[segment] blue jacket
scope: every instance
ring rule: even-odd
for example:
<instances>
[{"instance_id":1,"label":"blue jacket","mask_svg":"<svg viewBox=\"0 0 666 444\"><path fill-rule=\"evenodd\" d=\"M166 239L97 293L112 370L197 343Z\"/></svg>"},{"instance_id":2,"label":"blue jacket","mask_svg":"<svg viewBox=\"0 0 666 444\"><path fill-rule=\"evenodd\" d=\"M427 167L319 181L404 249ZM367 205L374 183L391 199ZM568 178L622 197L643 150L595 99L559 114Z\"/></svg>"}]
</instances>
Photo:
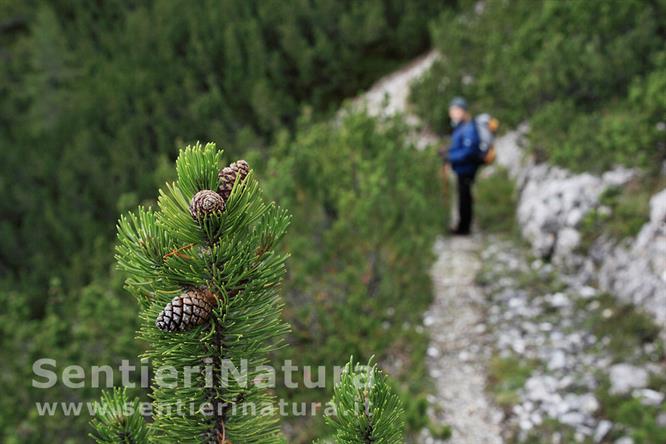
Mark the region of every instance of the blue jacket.
<instances>
[{"instance_id":1,"label":"blue jacket","mask_svg":"<svg viewBox=\"0 0 666 444\"><path fill-rule=\"evenodd\" d=\"M466 176L474 176L482 162L482 152L480 149L480 139L474 121L470 121L461 123L456 126L451 137L451 145L448 152L448 160L456 174Z\"/></svg>"}]
</instances>

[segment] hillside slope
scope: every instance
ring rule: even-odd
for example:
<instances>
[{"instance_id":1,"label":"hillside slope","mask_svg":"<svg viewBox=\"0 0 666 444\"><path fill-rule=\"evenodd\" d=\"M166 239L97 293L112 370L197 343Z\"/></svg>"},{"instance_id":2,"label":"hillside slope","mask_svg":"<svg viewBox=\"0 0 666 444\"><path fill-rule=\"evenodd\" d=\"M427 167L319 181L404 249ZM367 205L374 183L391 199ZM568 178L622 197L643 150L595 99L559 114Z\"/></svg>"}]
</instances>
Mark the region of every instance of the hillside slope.
<instances>
[{"instance_id":1,"label":"hillside slope","mask_svg":"<svg viewBox=\"0 0 666 444\"><path fill-rule=\"evenodd\" d=\"M664 268L665 191L653 196L650 219L636 237L619 245L611 239L600 239L590 254L580 251L579 225L587 214L599 208L604 191L624 185L635 177L636 171L620 168L598 176L587 173L577 174L536 161L521 147L526 125L498 139L498 168L506 169L519 188L516 212L520 232L532 249L510 239L478 234L469 239L440 239L434 248L439 256L432 270L435 299L423 322L432 334L427 361L435 389L430 399L432 421L451 425L453 442L527 442L533 438L572 441L611 442L618 439L660 442L666 434L666 369L663 338L664 328ZM374 115L405 113L423 147L442 143L409 112L407 88L423 74L436 58L432 52L377 83L374 88L358 99ZM422 435L423 442L439 442L426 431ZM493 168L481 176L493 175ZM610 254L595 255L600 250Z\"/></svg>"}]
</instances>

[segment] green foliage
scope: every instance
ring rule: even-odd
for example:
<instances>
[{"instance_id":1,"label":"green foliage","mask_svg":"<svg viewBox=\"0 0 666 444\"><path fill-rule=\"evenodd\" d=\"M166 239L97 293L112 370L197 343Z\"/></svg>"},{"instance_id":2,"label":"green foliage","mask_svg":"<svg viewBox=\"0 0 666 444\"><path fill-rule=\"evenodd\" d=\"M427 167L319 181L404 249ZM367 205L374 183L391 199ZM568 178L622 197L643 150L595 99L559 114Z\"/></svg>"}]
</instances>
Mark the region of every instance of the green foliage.
<instances>
[{"instance_id":1,"label":"green foliage","mask_svg":"<svg viewBox=\"0 0 666 444\"><path fill-rule=\"evenodd\" d=\"M60 366L113 364L140 353L146 344L132 340L136 325L137 303L122 291L121 276L112 272L113 227L120 213L139 206L156 207L154 188L174 179L173 163L180 147L193 140L215 140L236 158L253 146L257 161L273 156L268 148L276 131L292 130L302 108L310 104L317 117L326 117L344 99L369 86L381 74L426 49L429 41L426 22L446 5L442 2L387 0L206 1L195 4L183 1L31 2L12 0L0 2L0 41L2 56L0 73L0 143L3 158L0 167L0 301L6 309L1 311L0 358L7 370L0 394L0 442L40 443L48 435L69 443L84 442L88 431L86 415L37 417L33 403L48 400L86 401L100 397L99 390L54 388L47 393L29 388L31 362L40 357L53 357ZM153 218L153 212L137 212L134 217ZM139 280L127 284L138 291Z\"/></svg>"},{"instance_id":2,"label":"green foliage","mask_svg":"<svg viewBox=\"0 0 666 444\"><path fill-rule=\"evenodd\" d=\"M452 430L450 426L446 425L429 425L429 429L433 437L437 439L444 440L449 440L452 436Z\"/></svg>"},{"instance_id":3,"label":"green foliage","mask_svg":"<svg viewBox=\"0 0 666 444\"><path fill-rule=\"evenodd\" d=\"M631 351L640 350L647 344L654 344L656 349L651 359L658 361L666 356L663 347L659 340L660 327L650 316L631 304L621 304L612 295L604 294L594 300L594 306L590 300L583 308L587 311L588 315L585 326L600 339L604 338L608 341L604 348L610 356L618 362L622 362Z\"/></svg>"},{"instance_id":4,"label":"green foliage","mask_svg":"<svg viewBox=\"0 0 666 444\"><path fill-rule=\"evenodd\" d=\"M429 403L425 393L415 397L408 394L404 395L405 394L398 393L401 397L404 405L406 424L407 422L407 429L411 431L418 431L425 427L430 427L429 420L427 413Z\"/></svg>"},{"instance_id":5,"label":"green foliage","mask_svg":"<svg viewBox=\"0 0 666 444\"><path fill-rule=\"evenodd\" d=\"M268 354L276 349L286 331L286 325L280 318L282 304L276 289L283 275L286 255L275 252L273 248L286 231L290 217L276 205L264 203L257 183L251 172L242 183L237 182L222 212L212 213L195 222L187 208L191 198L200 189L217 189L217 177L222 153L212 144L189 147L182 151L176 164L179 179L160 192L159 211L141 208L133 215L121 218L118 227L117 259L120 268L128 273L127 286L141 304L139 337L150 345L144 354L157 370L152 386L153 420L149 425L151 442L197 442L222 436L234 442L255 443L281 442L273 397L263 388L252 382L260 375L260 367L269 364ZM189 288L208 288L216 295L218 302L209 322L186 332L164 332L156 327L155 320L162 309L175 296ZM202 368L209 366L213 381L207 382L206 372L200 371L191 376L191 385L185 380L167 381L159 375L160 369L173 368L182 376L187 368ZM243 368L243 360L249 368L242 378L231 377L222 381L219 376L223 367ZM103 416L95 425L101 435L105 422ZM193 411L187 403L196 404Z\"/></svg>"},{"instance_id":6,"label":"green foliage","mask_svg":"<svg viewBox=\"0 0 666 444\"><path fill-rule=\"evenodd\" d=\"M492 174L488 175L481 174L474 187L475 201L475 218L481 231L488 233L500 233L509 234L513 233L516 228L515 212L516 210L516 192L514 182L509 176L507 170L498 167Z\"/></svg>"},{"instance_id":7,"label":"green foliage","mask_svg":"<svg viewBox=\"0 0 666 444\"><path fill-rule=\"evenodd\" d=\"M666 441L666 427L657 423L657 416L666 413L666 406L645 406L641 400L630 395L614 395L609 392L609 380L604 378L596 394L601 406L601 415L616 423L621 425L609 434L608 440L617 439L623 436L631 436L636 444L648 444ZM658 387L651 387L658 390Z\"/></svg>"},{"instance_id":8,"label":"green foliage","mask_svg":"<svg viewBox=\"0 0 666 444\"><path fill-rule=\"evenodd\" d=\"M58 436L59 441L71 443L89 442L86 436L89 431L87 409L80 415L66 415L59 409L52 415L38 415L37 404L92 401L100 396L100 390L87 384L82 388L67 388L60 379L52 388L42 389L31 387L31 379L37 379L32 371L33 362L42 358L55 359L57 367L53 369L59 376L67 365L79 365L85 369L106 364L116 369L123 359L133 360L144 345L134 340L134 332L137 327L137 305L131 296L122 291L122 278L114 273L109 273L111 277L96 281L79 290L66 292L55 278L44 296L46 302L44 318L38 319L32 317L24 295L13 291L0 291L0 338L2 361L3 383L0 388L0 441L9 444L38 444L44 442L44 436ZM102 388L121 384L121 377L116 371L108 385L104 376L100 380ZM138 383L138 376L134 373L129 382Z\"/></svg>"},{"instance_id":9,"label":"green foliage","mask_svg":"<svg viewBox=\"0 0 666 444\"><path fill-rule=\"evenodd\" d=\"M444 130L448 122L447 111L448 102L454 95L464 95L471 101L474 111L490 111L511 127L529 118L531 148L541 156L575 170L605 169L617 163L651 168L666 158L663 117L666 113L666 56L663 49L663 21L666 5L663 1L621 0L604 1L492 0L484 2L481 13L477 9L477 3L469 0L461 11L446 11L432 24L433 41L444 56L412 91L412 98L418 111L435 129Z\"/></svg>"},{"instance_id":10,"label":"green foliage","mask_svg":"<svg viewBox=\"0 0 666 444\"><path fill-rule=\"evenodd\" d=\"M613 239L621 240L630 237L636 236L649 218L650 209L649 204L653 191L652 187L637 181L624 186L608 188L602 195L598 206L586 214L580 224L580 229L582 236L582 249L587 250L599 236L605 235Z\"/></svg>"},{"instance_id":11,"label":"green foliage","mask_svg":"<svg viewBox=\"0 0 666 444\"><path fill-rule=\"evenodd\" d=\"M519 401L519 392L534 370L536 366L534 362L527 362L516 357L506 357L494 356L489 363L488 374L488 381L490 390L493 394L495 401L502 408L509 409Z\"/></svg>"},{"instance_id":12,"label":"green foliage","mask_svg":"<svg viewBox=\"0 0 666 444\"><path fill-rule=\"evenodd\" d=\"M355 364L352 358L343 371L331 402L335 408L335 415L327 417L327 423L335 429L336 440L337 444L392 444L404 442L405 427L404 412L400 398L393 392L387 379L384 375L371 361L366 365Z\"/></svg>"},{"instance_id":13,"label":"green foliage","mask_svg":"<svg viewBox=\"0 0 666 444\"><path fill-rule=\"evenodd\" d=\"M289 340L292 347L283 353L298 366L324 364L329 368L346 361L350 353L364 360L376 353L380 362L399 355L403 363L395 377L406 386L406 398L413 398L425 388L426 374L424 359L428 339L419 328L423 312L431 302L431 282L427 272L432 262L431 245L442 224L443 214L437 161L434 153L418 151L406 141L407 130L399 120L379 122L362 114L350 114L335 123L312 124L305 118L295 138L283 136L266 171L266 188L278 202L294 214L293 228L284 240L292 255L285 284L286 316L294 328ZM331 392L310 390L305 393L283 392L285 397L297 396L300 400L313 402L329 396ZM299 426L313 435L302 437L303 441L313 438L320 425Z\"/></svg>"},{"instance_id":14,"label":"green foliage","mask_svg":"<svg viewBox=\"0 0 666 444\"><path fill-rule=\"evenodd\" d=\"M56 275L67 289L78 289L106 271L110 263L106 251L110 251L119 207L134 206L153 196L152 190L164 182L152 173L164 158L175 160L178 146L198 140L213 140L229 149L238 158L246 146L266 146L277 129L292 128L303 106L310 103L320 116L336 108L343 98L354 95L399 62L424 50L429 42L426 21L444 6L424 0L310 1L205 0L194 5L187 1L35 2L9 1L2 4L3 63L0 67L0 88L3 98L0 120L0 144L3 148L0 188L5 196L0 206L3 217L0 227L0 269L28 294L35 314L43 314L39 295ZM101 269L88 266L91 257L100 257Z\"/></svg>"},{"instance_id":15,"label":"green foliage","mask_svg":"<svg viewBox=\"0 0 666 444\"><path fill-rule=\"evenodd\" d=\"M140 403L137 398L129 402L125 389L115 389L111 392L105 392L102 396L102 402L94 404L97 417L91 423L97 432L97 436L92 436L98 444L121 444L144 443L148 442L148 430L140 409Z\"/></svg>"}]
</instances>

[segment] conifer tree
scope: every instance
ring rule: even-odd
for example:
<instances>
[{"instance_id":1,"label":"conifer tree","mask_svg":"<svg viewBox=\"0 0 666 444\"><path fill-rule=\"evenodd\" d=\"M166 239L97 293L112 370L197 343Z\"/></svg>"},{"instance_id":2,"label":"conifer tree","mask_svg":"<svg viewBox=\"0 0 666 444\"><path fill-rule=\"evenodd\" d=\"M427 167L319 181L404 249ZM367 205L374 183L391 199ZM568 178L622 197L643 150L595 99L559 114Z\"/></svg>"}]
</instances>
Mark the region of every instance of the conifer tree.
<instances>
[{"instance_id":1,"label":"conifer tree","mask_svg":"<svg viewBox=\"0 0 666 444\"><path fill-rule=\"evenodd\" d=\"M279 346L287 327L280 317L282 306L277 290L283 274L286 256L275 251L275 245L285 233L290 217L274 203L266 203L246 161L240 160L220 169L222 152L210 145L189 147L182 151L176 163L178 180L160 191L158 211L141 207L137 211L121 218L118 225L117 261L120 269L127 272L126 287L139 301L141 325L138 336L150 345L145 353L156 369L152 385L152 422L145 423L138 400L128 401L125 389L104 394L96 408L94 440L102 444L160 442L238 444L285 442L279 431L279 420L272 395L254 382L266 375L260 372L268 363L268 354ZM384 375L373 365L362 366L350 360L332 399L337 415L326 419L334 428L337 443L399 443L404 439L404 415L399 398L392 392ZM222 379L224 366L241 370L241 376Z\"/></svg>"},{"instance_id":2,"label":"conifer tree","mask_svg":"<svg viewBox=\"0 0 666 444\"><path fill-rule=\"evenodd\" d=\"M332 402L336 413L326 418L328 424L335 429L335 443L340 444L395 444L404 442L405 422L405 415L401 401L391 388L387 377L371 361L366 365L354 363L353 357L343 371L338 385L336 386Z\"/></svg>"},{"instance_id":3,"label":"conifer tree","mask_svg":"<svg viewBox=\"0 0 666 444\"><path fill-rule=\"evenodd\" d=\"M254 381L265 376L268 354L279 346L288 326L281 320L282 303L277 288L283 275L286 256L275 251L274 247L286 231L290 216L276 205L264 201L258 184L244 160L231 165L236 177L230 177L229 169L220 170L222 153L211 143L204 147L198 144L182 151L176 163L178 180L160 191L158 211L143 207L119 220L117 258L119 268L127 273L126 287L139 301L141 322L139 337L149 345L145 353L155 369L155 376L151 382L152 422L141 426L136 411L129 415L105 412L126 402L124 391L105 396L99 406L104 407L93 424L98 442L259 443L283 443L273 396ZM224 366L240 370L240 377L220 378ZM183 371L191 368L190 381ZM228 181L232 178L232 188L228 194ZM219 194L221 180L224 193ZM164 370L175 369L177 374Z\"/></svg>"}]
</instances>

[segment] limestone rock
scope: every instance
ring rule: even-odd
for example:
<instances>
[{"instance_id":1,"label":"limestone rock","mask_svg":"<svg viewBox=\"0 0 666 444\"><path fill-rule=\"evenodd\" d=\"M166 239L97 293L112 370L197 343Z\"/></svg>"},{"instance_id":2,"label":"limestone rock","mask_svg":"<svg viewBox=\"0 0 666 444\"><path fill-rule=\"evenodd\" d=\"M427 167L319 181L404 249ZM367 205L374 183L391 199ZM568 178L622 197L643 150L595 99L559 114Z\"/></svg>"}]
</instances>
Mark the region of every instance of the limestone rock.
<instances>
[{"instance_id":1,"label":"limestone rock","mask_svg":"<svg viewBox=\"0 0 666 444\"><path fill-rule=\"evenodd\" d=\"M645 369L624 363L613 365L610 369L609 375L611 386L610 393L617 394L625 394L634 389L641 389L646 387L648 383L649 375Z\"/></svg>"}]
</instances>

